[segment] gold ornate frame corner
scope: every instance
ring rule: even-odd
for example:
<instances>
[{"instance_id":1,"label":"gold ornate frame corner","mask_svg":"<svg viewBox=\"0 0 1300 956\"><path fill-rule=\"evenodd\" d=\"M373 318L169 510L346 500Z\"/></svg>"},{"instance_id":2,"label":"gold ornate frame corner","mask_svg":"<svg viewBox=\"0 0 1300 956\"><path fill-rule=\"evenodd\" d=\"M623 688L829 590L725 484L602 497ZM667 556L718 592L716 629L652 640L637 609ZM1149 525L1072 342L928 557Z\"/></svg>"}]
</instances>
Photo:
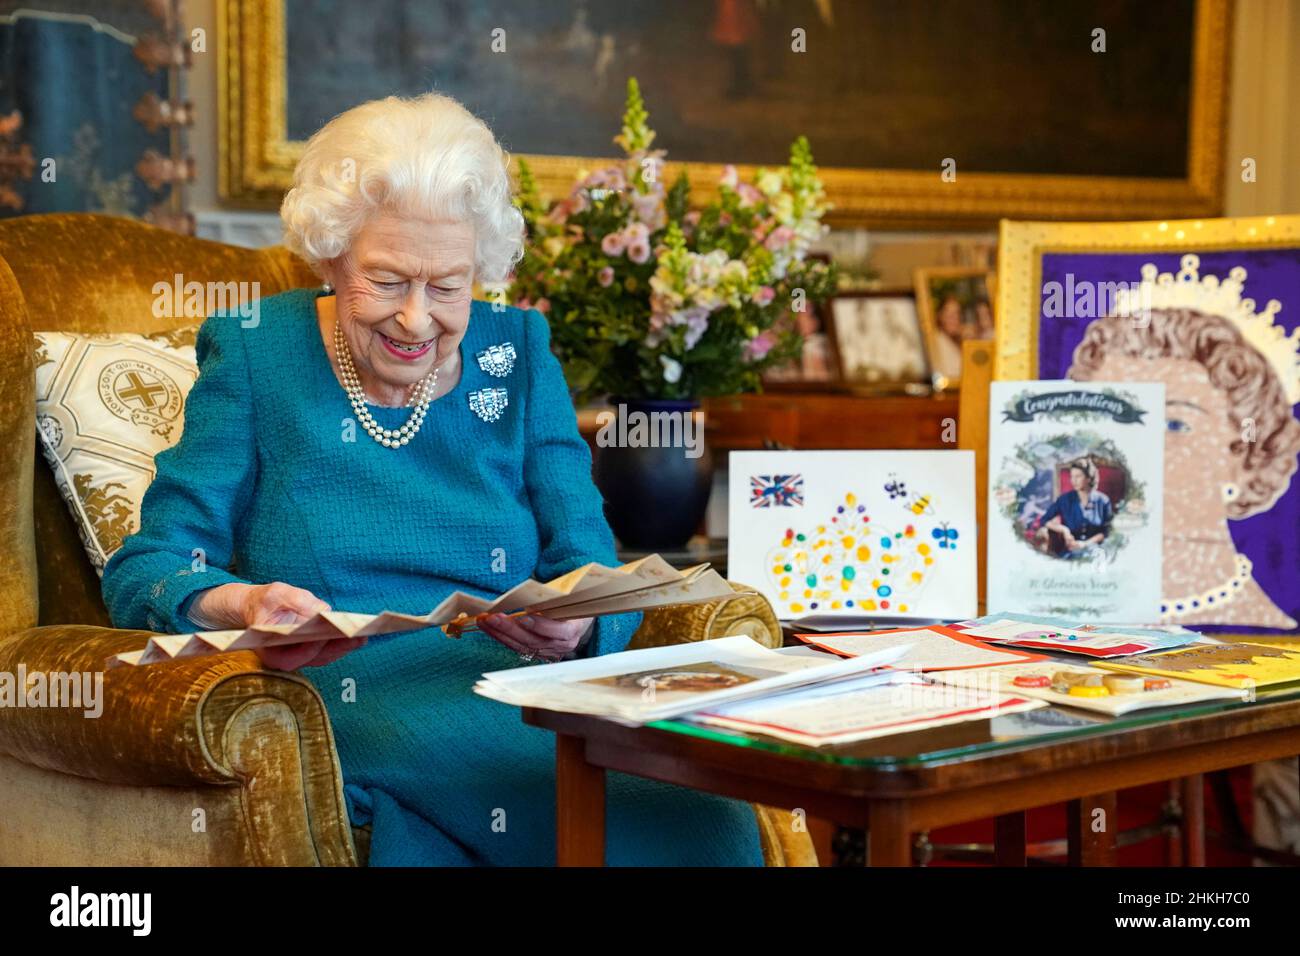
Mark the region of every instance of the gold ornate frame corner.
<instances>
[{"instance_id":1,"label":"gold ornate frame corner","mask_svg":"<svg viewBox=\"0 0 1300 956\"><path fill-rule=\"evenodd\" d=\"M1126 253L1159 252L1198 252L1300 245L1300 215L1107 223L1065 223L1001 221L999 233L997 298L995 307L996 339L993 379L1036 379L1038 375L1038 320L1041 313L1042 255L1052 253L1097 252Z\"/></svg>"}]
</instances>

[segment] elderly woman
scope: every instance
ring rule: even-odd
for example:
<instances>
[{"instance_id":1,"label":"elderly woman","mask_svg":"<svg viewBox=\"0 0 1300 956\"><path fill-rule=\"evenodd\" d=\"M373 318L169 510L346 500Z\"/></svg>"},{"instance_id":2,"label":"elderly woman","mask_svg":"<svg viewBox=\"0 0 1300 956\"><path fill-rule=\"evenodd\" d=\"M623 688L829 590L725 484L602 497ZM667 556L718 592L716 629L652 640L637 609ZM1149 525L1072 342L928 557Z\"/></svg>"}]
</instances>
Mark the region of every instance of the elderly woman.
<instances>
[{"instance_id":1,"label":"elderly woman","mask_svg":"<svg viewBox=\"0 0 1300 956\"><path fill-rule=\"evenodd\" d=\"M255 326L218 313L205 321L196 340L200 374L188 400L183 438L156 459L156 476L143 501L140 527L105 566L102 590L115 625L178 632L298 620L322 610L426 612L455 589L492 597L529 576L547 580L589 562L615 563L615 552L559 363L549 350L549 329L541 314L473 300L474 283L502 279L521 254L524 226L512 202L505 155L486 126L449 97L431 95L366 103L336 117L310 139L281 210L286 240L324 278L324 289L299 289L264 299ZM641 619L626 615L563 623L535 617L488 619L483 634L452 641L435 629L365 640L289 646L263 652L265 666L303 672L319 688L332 721L352 823L372 823L371 864L550 865L555 853L553 737L521 723L517 712L470 692L482 672L623 649ZM608 788L608 861L614 864L740 865L762 863L755 820L746 804L613 774Z\"/></svg>"}]
</instances>

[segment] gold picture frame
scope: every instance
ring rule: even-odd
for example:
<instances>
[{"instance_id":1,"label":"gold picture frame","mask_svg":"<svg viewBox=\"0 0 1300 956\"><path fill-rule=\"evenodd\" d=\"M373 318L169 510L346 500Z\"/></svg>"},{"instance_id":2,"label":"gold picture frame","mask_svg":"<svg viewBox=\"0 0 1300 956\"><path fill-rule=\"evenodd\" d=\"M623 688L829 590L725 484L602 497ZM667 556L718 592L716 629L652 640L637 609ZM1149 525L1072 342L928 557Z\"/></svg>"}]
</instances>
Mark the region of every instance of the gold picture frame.
<instances>
[{"instance_id":1,"label":"gold picture frame","mask_svg":"<svg viewBox=\"0 0 1300 956\"><path fill-rule=\"evenodd\" d=\"M982 279L984 286L984 298L992 314L988 317L991 325L996 322L996 274L980 267L949 266L945 267L924 267L913 270L916 305L932 386L938 392L960 387L960 371L962 342L967 340L992 341L993 330L987 335L965 334L973 315L962 314L963 326L961 338L954 339L940 328L934 291L936 281Z\"/></svg>"},{"instance_id":2,"label":"gold picture frame","mask_svg":"<svg viewBox=\"0 0 1300 956\"><path fill-rule=\"evenodd\" d=\"M1214 216L1222 208L1227 79L1230 54L1232 0L1195 0L1186 174L1179 179L1074 175L964 172L948 183L935 170L822 167L820 173L834 208L827 218L832 224L895 227L991 225L1001 217L1131 219L1165 216ZM218 0L219 89L219 195L225 203L252 208L275 208L291 183L293 170L306 143L288 138L286 108L286 41L284 0ZM544 195L554 198L567 194L579 170L599 164L599 158L566 156L526 156ZM714 197L723 168L719 163L668 163L668 176L687 172L695 195L704 200ZM756 167L737 165L741 177L752 177Z\"/></svg>"},{"instance_id":3,"label":"gold picture frame","mask_svg":"<svg viewBox=\"0 0 1300 956\"><path fill-rule=\"evenodd\" d=\"M1300 214L1233 218L1170 220L1120 223L1064 223L1003 221L1000 225L998 267L999 282L996 303L997 326L992 377L996 380L1035 380L1039 378L1039 328L1043 299L1043 257L1049 255L1102 253L1117 254L1207 254L1300 248ZM1215 638L1260 643L1300 639L1300 629L1259 633L1215 632Z\"/></svg>"}]
</instances>

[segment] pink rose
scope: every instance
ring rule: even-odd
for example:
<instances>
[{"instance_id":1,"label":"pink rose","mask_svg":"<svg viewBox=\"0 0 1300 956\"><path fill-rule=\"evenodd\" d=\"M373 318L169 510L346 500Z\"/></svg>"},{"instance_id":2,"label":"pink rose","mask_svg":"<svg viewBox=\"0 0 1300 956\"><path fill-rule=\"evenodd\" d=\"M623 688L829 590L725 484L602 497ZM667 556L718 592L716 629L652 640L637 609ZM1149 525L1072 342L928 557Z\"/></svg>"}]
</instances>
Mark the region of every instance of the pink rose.
<instances>
[{"instance_id":1,"label":"pink rose","mask_svg":"<svg viewBox=\"0 0 1300 956\"><path fill-rule=\"evenodd\" d=\"M627 240L622 232L614 232L606 235L601 242L601 248L602 252L611 257L621 255L626 247Z\"/></svg>"},{"instance_id":2,"label":"pink rose","mask_svg":"<svg viewBox=\"0 0 1300 956\"><path fill-rule=\"evenodd\" d=\"M629 244L627 253L630 260L637 264L642 264L648 261L650 256L650 250L649 243L644 240L640 240Z\"/></svg>"},{"instance_id":3,"label":"pink rose","mask_svg":"<svg viewBox=\"0 0 1300 956\"><path fill-rule=\"evenodd\" d=\"M598 282L603 287L608 287L614 282L614 269L610 266L606 266L598 271Z\"/></svg>"}]
</instances>

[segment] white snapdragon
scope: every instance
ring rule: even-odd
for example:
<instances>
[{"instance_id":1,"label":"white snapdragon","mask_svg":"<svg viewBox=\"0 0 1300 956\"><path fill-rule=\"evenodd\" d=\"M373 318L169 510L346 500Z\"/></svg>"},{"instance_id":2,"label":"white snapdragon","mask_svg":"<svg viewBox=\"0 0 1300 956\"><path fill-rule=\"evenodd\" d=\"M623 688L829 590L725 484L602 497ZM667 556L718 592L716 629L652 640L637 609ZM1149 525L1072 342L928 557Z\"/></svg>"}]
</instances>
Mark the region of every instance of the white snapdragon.
<instances>
[{"instance_id":1,"label":"white snapdragon","mask_svg":"<svg viewBox=\"0 0 1300 956\"><path fill-rule=\"evenodd\" d=\"M782 174L778 171L764 169L760 171L756 178L755 184L761 193L770 197L775 196L782 191L784 183Z\"/></svg>"}]
</instances>

